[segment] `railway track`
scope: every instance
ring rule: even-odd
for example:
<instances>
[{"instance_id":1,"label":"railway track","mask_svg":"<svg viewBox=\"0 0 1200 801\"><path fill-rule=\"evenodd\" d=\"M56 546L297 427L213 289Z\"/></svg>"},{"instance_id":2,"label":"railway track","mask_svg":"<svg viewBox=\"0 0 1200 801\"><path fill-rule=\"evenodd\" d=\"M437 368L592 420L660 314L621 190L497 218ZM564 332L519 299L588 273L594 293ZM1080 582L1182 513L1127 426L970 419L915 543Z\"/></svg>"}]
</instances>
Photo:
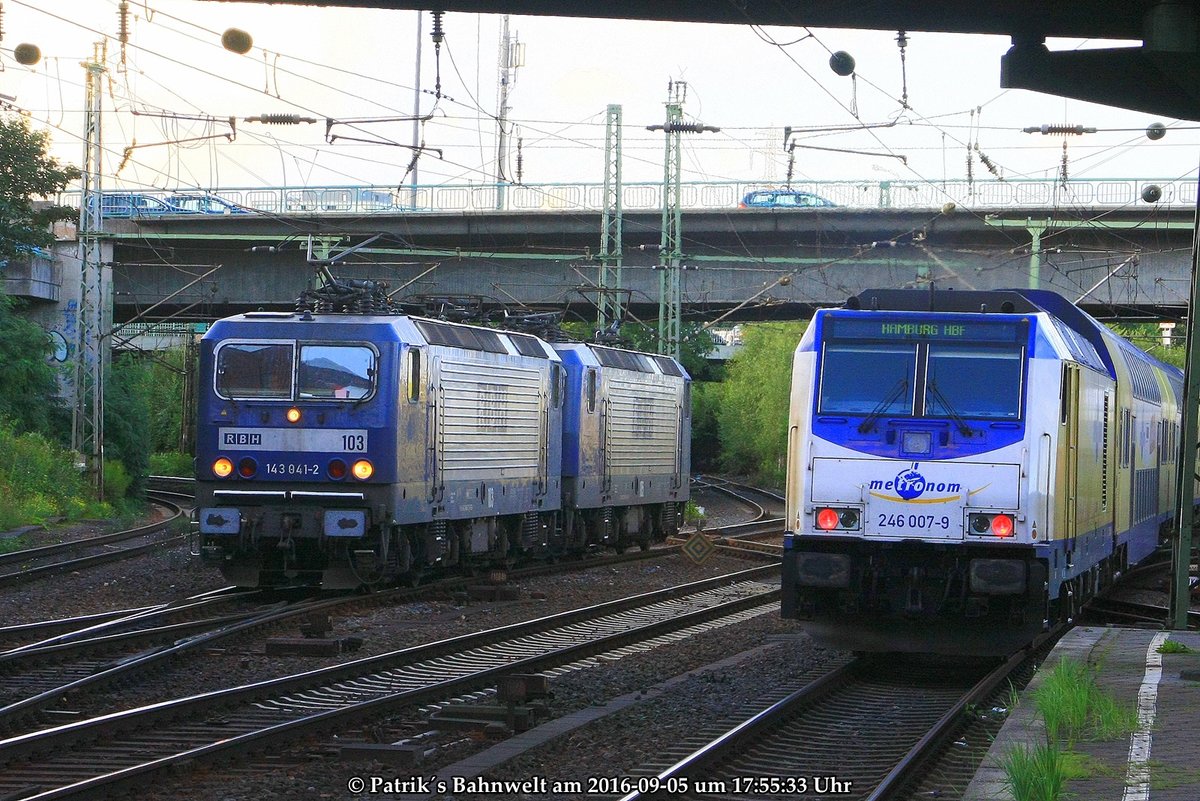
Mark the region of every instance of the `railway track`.
<instances>
[{"instance_id":1,"label":"railway track","mask_svg":"<svg viewBox=\"0 0 1200 801\"><path fill-rule=\"evenodd\" d=\"M987 708L1006 692L1015 674L1032 677L1034 659L1024 651L999 666L916 659L862 658L840 664L830 671L810 673L806 683L783 697L764 697L757 711L725 729L666 752L631 781L622 801L657 799L765 798L812 799L832 797L878 801L906 798L950 798L969 781L977 762L935 762L930 758L952 740L966 742L965 730L978 720L977 708ZM989 742L985 737L976 752L980 760ZM1043 654L1048 642L1035 652Z\"/></svg>"},{"instance_id":2,"label":"railway track","mask_svg":"<svg viewBox=\"0 0 1200 801\"><path fill-rule=\"evenodd\" d=\"M69 696L73 704L117 681L128 682L141 673L163 669L167 662L180 659L224 639L244 637L298 617L353 606L405 603L431 596L445 596L465 589L474 579L455 575L414 588L388 588L366 596L349 594L268 604L219 614L212 611L218 604L262 598L263 593L225 588L193 598L134 609L0 628L0 643L15 643L0 653L0 674L4 685L0 695L0 732L32 731L56 724L71 711L60 708L62 699ZM658 546L646 552L637 551L619 555L606 554L579 561L542 563L506 572L506 579L521 579L582 569L613 567L625 563L672 556L679 546Z\"/></svg>"},{"instance_id":3,"label":"railway track","mask_svg":"<svg viewBox=\"0 0 1200 801\"><path fill-rule=\"evenodd\" d=\"M657 639L684 636L690 631L769 612L778 604L779 590L770 582L778 568L767 566L452 639L282 678L156 704L0 740L0 795L44 799L112 791L119 787L147 782L156 772L211 758L238 756L317 731L339 728L401 707L432 703L494 683L500 676L562 668L600 654Z\"/></svg>"},{"instance_id":4,"label":"railway track","mask_svg":"<svg viewBox=\"0 0 1200 801\"><path fill-rule=\"evenodd\" d=\"M183 516L182 498L176 494L150 491L146 496L155 503L168 509L170 516L164 520L103 535L14 551L0 555L0 586L12 585L85 569L142 554L164 546L182 542L184 534L170 534L171 527Z\"/></svg>"},{"instance_id":5,"label":"railway track","mask_svg":"<svg viewBox=\"0 0 1200 801\"><path fill-rule=\"evenodd\" d=\"M1084 608L1084 614L1089 618L1125 625L1144 625L1158 628L1166 626L1169 614L1168 606L1125 600L1108 596L1093 598ZM1189 629L1200 628L1200 612L1190 610L1187 615Z\"/></svg>"}]
</instances>

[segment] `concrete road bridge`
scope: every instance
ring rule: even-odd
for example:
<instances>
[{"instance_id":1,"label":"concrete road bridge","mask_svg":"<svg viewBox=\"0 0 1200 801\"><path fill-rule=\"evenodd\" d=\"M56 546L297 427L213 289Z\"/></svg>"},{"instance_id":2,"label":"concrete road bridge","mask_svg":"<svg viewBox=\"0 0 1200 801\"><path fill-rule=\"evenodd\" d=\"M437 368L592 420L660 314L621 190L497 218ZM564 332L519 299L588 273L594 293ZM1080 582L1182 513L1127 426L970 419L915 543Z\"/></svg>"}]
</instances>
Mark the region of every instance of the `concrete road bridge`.
<instances>
[{"instance_id":1,"label":"concrete road bridge","mask_svg":"<svg viewBox=\"0 0 1200 801\"><path fill-rule=\"evenodd\" d=\"M976 182L973 186L852 182L794 186L832 199L838 207L815 209L737 208L737 201L756 184L696 184L685 190L683 298L686 315L704 320L796 317L874 286L982 289L1014 286L1052 288L1103 316L1175 315L1187 303L1196 182L1125 181ZM348 187L223 190L220 195L253 211L246 214L200 214L107 220L105 237L111 246L115 319L127 320L150 309L147 319L206 320L247 308L286 309L313 279L319 260L333 258L338 276L387 280L399 299L452 295L482 297L489 307L569 307L584 317L592 313L601 225L598 185L544 185L540 187L427 187L413 196L409 189ZM659 185L626 186L623 220L623 281L633 313L642 319L658 314ZM1149 204L1141 198L1151 183L1159 188L1159 201Z\"/></svg>"}]
</instances>

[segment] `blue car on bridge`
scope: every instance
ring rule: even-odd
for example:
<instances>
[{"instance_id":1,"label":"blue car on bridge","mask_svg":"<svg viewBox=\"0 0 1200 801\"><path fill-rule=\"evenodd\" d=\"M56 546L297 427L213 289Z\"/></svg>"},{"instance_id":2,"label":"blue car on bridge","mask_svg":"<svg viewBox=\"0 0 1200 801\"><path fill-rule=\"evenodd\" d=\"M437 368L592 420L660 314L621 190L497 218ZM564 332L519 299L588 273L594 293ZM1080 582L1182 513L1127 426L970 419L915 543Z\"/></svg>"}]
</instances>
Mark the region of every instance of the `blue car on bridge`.
<instances>
[{"instance_id":1,"label":"blue car on bridge","mask_svg":"<svg viewBox=\"0 0 1200 801\"><path fill-rule=\"evenodd\" d=\"M171 205L157 197L148 194L129 192L105 192L102 197L102 208L103 216L107 218L126 218L149 217L190 213Z\"/></svg>"},{"instance_id":2,"label":"blue car on bridge","mask_svg":"<svg viewBox=\"0 0 1200 801\"><path fill-rule=\"evenodd\" d=\"M827 199L812 193L800 191L783 189L784 190L759 190L751 192L745 195L739 204L739 208L759 208L763 207L780 208L832 208L838 205Z\"/></svg>"},{"instance_id":3,"label":"blue car on bridge","mask_svg":"<svg viewBox=\"0 0 1200 801\"><path fill-rule=\"evenodd\" d=\"M223 199L219 197L207 194L175 194L166 197L166 203L184 213L217 214L249 214L251 210Z\"/></svg>"}]
</instances>

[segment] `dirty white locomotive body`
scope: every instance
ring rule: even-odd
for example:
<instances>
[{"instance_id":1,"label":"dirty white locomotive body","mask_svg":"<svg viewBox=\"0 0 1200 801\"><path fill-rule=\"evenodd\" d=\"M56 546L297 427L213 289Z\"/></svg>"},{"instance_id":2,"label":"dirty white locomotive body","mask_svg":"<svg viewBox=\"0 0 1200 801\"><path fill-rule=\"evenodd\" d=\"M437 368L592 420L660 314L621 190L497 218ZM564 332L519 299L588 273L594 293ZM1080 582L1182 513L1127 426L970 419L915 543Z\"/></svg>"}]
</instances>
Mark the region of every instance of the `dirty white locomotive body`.
<instances>
[{"instance_id":1,"label":"dirty white locomotive body","mask_svg":"<svg viewBox=\"0 0 1200 801\"><path fill-rule=\"evenodd\" d=\"M828 644L859 650L992 654L1008 652L1049 626L1156 548L1173 512L1180 372L1155 361L1053 293L1032 291L957 292L867 291L841 309L818 311L795 355L790 419L783 611Z\"/></svg>"}]
</instances>

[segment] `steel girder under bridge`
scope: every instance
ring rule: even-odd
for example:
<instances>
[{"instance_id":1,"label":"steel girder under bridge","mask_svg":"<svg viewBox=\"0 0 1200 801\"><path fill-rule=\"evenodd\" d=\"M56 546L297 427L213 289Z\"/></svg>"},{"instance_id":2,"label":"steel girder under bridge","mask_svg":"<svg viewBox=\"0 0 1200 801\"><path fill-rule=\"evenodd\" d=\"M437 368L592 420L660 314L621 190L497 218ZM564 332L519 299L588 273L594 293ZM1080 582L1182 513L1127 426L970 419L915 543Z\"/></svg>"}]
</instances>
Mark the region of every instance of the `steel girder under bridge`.
<instances>
[{"instance_id":1,"label":"steel girder under bridge","mask_svg":"<svg viewBox=\"0 0 1200 801\"><path fill-rule=\"evenodd\" d=\"M1176 315L1189 296L1191 210L1154 211L1132 207L1099 215L1046 209L982 215L963 211L826 209L800 213L771 210L687 212L682 277L683 302L693 320L795 317L873 286L979 289L1033 286L1055 290L1103 315ZM106 236L112 241L116 320L128 320L154 306L145 319L207 320L245 309L287 309L315 275L312 259L351 250L334 268L340 276L386 280L400 298L418 301L427 296L478 296L487 307L569 307L581 316L594 319L594 294L580 292L596 282L598 213L502 212L491 214L374 215L369 219L314 215L310 217L204 216L110 223ZM655 317L658 297L658 214L627 215L624 262L632 312L642 320Z\"/></svg>"}]
</instances>

